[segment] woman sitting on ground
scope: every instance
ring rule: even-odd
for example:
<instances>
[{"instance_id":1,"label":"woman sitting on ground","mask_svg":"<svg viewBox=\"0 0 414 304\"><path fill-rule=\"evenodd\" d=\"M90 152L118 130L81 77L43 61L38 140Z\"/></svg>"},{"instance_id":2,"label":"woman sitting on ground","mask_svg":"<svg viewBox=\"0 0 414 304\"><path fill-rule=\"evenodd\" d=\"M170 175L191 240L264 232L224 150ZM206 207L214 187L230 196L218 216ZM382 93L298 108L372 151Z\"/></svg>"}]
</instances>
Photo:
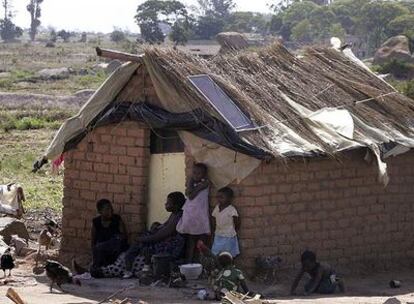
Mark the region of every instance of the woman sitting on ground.
<instances>
[{"instance_id":1,"label":"woman sitting on ground","mask_svg":"<svg viewBox=\"0 0 414 304\"><path fill-rule=\"evenodd\" d=\"M102 199L97 202L96 206L99 216L95 217L92 222L91 239L92 253L93 259L91 268L94 269L111 264L116 260L120 253L126 250L128 246L125 226L120 216L114 213L112 205L110 201L106 199Z\"/></svg>"},{"instance_id":2,"label":"woman sitting on ground","mask_svg":"<svg viewBox=\"0 0 414 304\"><path fill-rule=\"evenodd\" d=\"M138 237L135 243L125 252L120 255L115 263L106 267L100 267L100 273L95 275L106 277L118 277L122 275L125 278L129 278L141 271L144 265L149 262L151 256L158 254L170 254L174 260L180 258L183 254L185 243L184 237L177 233L176 226L182 215L182 208L185 202L185 196L180 192L173 192L168 195L165 207L167 211L171 213L165 224L152 225L151 229Z\"/></svg>"}]
</instances>

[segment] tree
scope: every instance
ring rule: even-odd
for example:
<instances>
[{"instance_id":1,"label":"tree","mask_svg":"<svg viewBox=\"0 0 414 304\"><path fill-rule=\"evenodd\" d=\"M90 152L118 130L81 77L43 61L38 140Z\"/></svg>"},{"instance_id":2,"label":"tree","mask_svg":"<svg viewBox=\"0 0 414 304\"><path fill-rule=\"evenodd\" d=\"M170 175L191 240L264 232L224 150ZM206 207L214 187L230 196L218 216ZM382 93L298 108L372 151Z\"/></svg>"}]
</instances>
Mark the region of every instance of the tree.
<instances>
[{"instance_id":1,"label":"tree","mask_svg":"<svg viewBox=\"0 0 414 304\"><path fill-rule=\"evenodd\" d=\"M30 28L30 32L29 32L31 40L34 41L37 33L38 28L41 24L40 20L41 14L41 7L40 7L43 0L30 0L29 4L26 6L27 10L30 14L31 19Z\"/></svg>"},{"instance_id":2,"label":"tree","mask_svg":"<svg viewBox=\"0 0 414 304\"><path fill-rule=\"evenodd\" d=\"M179 26L185 26L189 25L188 18L188 13L186 7L180 2L176 0L169 0L165 1L157 0L149 0L138 6L137 10L137 14L135 17L137 23L140 27L142 36L144 40L150 43L160 43L164 41L165 36L160 28L159 23L165 23L172 27L178 22L176 29L177 31Z\"/></svg>"},{"instance_id":3,"label":"tree","mask_svg":"<svg viewBox=\"0 0 414 304\"><path fill-rule=\"evenodd\" d=\"M332 27L337 21L336 16L330 8L326 6L319 6L310 12L308 19L312 26L313 32L313 39L325 39L331 36L330 32Z\"/></svg>"},{"instance_id":4,"label":"tree","mask_svg":"<svg viewBox=\"0 0 414 304\"><path fill-rule=\"evenodd\" d=\"M88 42L87 41L87 34L86 32L82 32L81 34L81 38L80 38L79 42L84 43Z\"/></svg>"},{"instance_id":5,"label":"tree","mask_svg":"<svg viewBox=\"0 0 414 304\"><path fill-rule=\"evenodd\" d=\"M223 31L225 27L230 21L231 13L235 6L234 0L198 0L199 8L201 15L199 16L196 28L196 33L200 39L210 39L219 33Z\"/></svg>"},{"instance_id":6,"label":"tree","mask_svg":"<svg viewBox=\"0 0 414 304\"><path fill-rule=\"evenodd\" d=\"M177 22L172 26L172 30L170 34L170 39L174 42L175 46L180 45L185 45L187 42L189 37L189 33L188 28L186 25L179 22Z\"/></svg>"},{"instance_id":7,"label":"tree","mask_svg":"<svg viewBox=\"0 0 414 304\"><path fill-rule=\"evenodd\" d=\"M65 43L66 42L69 42L70 39L73 35L74 34L70 32L65 30L60 30L57 34L57 36L63 39Z\"/></svg>"},{"instance_id":8,"label":"tree","mask_svg":"<svg viewBox=\"0 0 414 304\"><path fill-rule=\"evenodd\" d=\"M288 7L282 12L279 14L282 14L282 19L283 25L281 29L282 35L284 39L289 40L292 29L298 24L308 18L315 9L319 7L318 5L310 1L304 1L302 2L295 2Z\"/></svg>"},{"instance_id":9,"label":"tree","mask_svg":"<svg viewBox=\"0 0 414 304\"><path fill-rule=\"evenodd\" d=\"M211 15L205 15L207 16L203 16L199 17L196 28L196 35L201 39L207 39L207 40L211 39L219 33L223 31L225 24L224 20L219 19Z\"/></svg>"},{"instance_id":10,"label":"tree","mask_svg":"<svg viewBox=\"0 0 414 304\"><path fill-rule=\"evenodd\" d=\"M388 27L390 22L395 19L399 16L404 15L409 13L408 9L398 3L394 2L382 1L377 1L375 2L369 2L361 8L361 12L359 18L359 22L360 29L366 37L368 41L371 48L376 50L383 42L383 41L389 37L388 31Z\"/></svg>"},{"instance_id":11,"label":"tree","mask_svg":"<svg viewBox=\"0 0 414 304\"><path fill-rule=\"evenodd\" d=\"M58 38L56 30L54 28L50 28L50 32L49 33L50 37L50 41L52 42L56 42L57 40L57 36Z\"/></svg>"},{"instance_id":12,"label":"tree","mask_svg":"<svg viewBox=\"0 0 414 304\"><path fill-rule=\"evenodd\" d=\"M14 24L12 20L13 16L12 9L12 4L11 0L2 0L2 6L4 10L4 18L0 20L0 36L5 42L11 41L18 37L19 37L23 34L23 30L19 27Z\"/></svg>"},{"instance_id":13,"label":"tree","mask_svg":"<svg viewBox=\"0 0 414 304\"><path fill-rule=\"evenodd\" d=\"M250 12L234 12L229 15L228 22L225 26L224 31L231 31L251 33L257 33L266 34L268 27L268 23L266 18L263 14Z\"/></svg>"},{"instance_id":14,"label":"tree","mask_svg":"<svg viewBox=\"0 0 414 304\"><path fill-rule=\"evenodd\" d=\"M406 34L409 32L414 29L414 14L406 14L397 17L393 20L389 22L387 29L390 36L393 36L401 34Z\"/></svg>"},{"instance_id":15,"label":"tree","mask_svg":"<svg viewBox=\"0 0 414 304\"><path fill-rule=\"evenodd\" d=\"M118 43L125 40L126 39L126 35L125 34L122 30L118 29L114 29L110 36L111 41Z\"/></svg>"},{"instance_id":16,"label":"tree","mask_svg":"<svg viewBox=\"0 0 414 304\"><path fill-rule=\"evenodd\" d=\"M312 41L313 39L313 31L312 26L308 19L304 19L293 27L291 31L291 35L294 41L296 41L302 43L308 43Z\"/></svg>"},{"instance_id":17,"label":"tree","mask_svg":"<svg viewBox=\"0 0 414 304\"><path fill-rule=\"evenodd\" d=\"M225 19L229 17L231 12L235 7L236 5L234 0L198 0L198 3L203 16L211 15L216 17L218 18Z\"/></svg>"}]
</instances>

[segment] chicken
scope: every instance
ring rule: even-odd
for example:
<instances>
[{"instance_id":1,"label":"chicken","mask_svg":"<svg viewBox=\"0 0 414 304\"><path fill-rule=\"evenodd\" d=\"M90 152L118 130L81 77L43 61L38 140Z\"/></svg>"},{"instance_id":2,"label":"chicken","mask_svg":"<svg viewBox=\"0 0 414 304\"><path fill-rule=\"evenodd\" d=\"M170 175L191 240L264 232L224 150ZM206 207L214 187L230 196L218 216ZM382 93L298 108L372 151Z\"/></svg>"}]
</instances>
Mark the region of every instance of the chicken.
<instances>
[{"instance_id":1,"label":"chicken","mask_svg":"<svg viewBox=\"0 0 414 304\"><path fill-rule=\"evenodd\" d=\"M276 277L276 272L279 267L281 262L282 262L281 258L277 256L260 256L255 259L255 265L256 267L255 272L255 276L257 277L262 275L264 276L264 280L269 283L273 283L275 281Z\"/></svg>"},{"instance_id":2,"label":"chicken","mask_svg":"<svg viewBox=\"0 0 414 304\"><path fill-rule=\"evenodd\" d=\"M11 276L11 271L15 266L14 259L11 253L11 249L9 247L3 254L0 259L0 267L3 271L4 273L4 277L6 277L6 270L9 270L9 276Z\"/></svg>"},{"instance_id":3,"label":"chicken","mask_svg":"<svg viewBox=\"0 0 414 304\"><path fill-rule=\"evenodd\" d=\"M45 225L46 227L40 232L38 240L38 245L39 245L37 253L36 262L36 266L37 266L41 249L42 246L46 246L45 247L47 251L51 245L53 240L53 236L58 226L56 222L53 220L48 220Z\"/></svg>"},{"instance_id":4,"label":"chicken","mask_svg":"<svg viewBox=\"0 0 414 304\"><path fill-rule=\"evenodd\" d=\"M197 248L200 254L200 263L203 267L204 272L205 272L209 279L210 279L215 272L220 267L218 261L217 256L214 255L209 248L205 245L203 241L199 240L197 244Z\"/></svg>"},{"instance_id":5,"label":"chicken","mask_svg":"<svg viewBox=\"0 0 414 304\"><path fill-rule=\"evenodd\" d=\"M81 284L79 280L73 278L71 271L66 267L59 263L59 262L51 260L47 260L45 266L46 273L47 277L51 280L50 291L52 294L53 290L53 286L56 282L56 284L62 292L63 290L61 286L63 284L76 284L80 286Z\"/></svg>"}]
</instances>

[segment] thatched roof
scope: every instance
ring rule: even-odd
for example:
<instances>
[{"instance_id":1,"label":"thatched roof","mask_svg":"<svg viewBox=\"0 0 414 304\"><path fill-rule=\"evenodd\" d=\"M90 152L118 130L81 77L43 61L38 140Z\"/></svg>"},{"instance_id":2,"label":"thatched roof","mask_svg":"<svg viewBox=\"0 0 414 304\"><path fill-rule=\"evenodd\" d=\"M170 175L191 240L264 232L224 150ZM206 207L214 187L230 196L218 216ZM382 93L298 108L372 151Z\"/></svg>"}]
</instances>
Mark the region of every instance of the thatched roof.
<instances>
[{"instance_id":1,"label":"thatched roof","mask_svg":"<svg viewBox=\"0 0 414 304\"><path fill-rule=\"evenodd\" d=\"M66 144L75 138L87 133L96 121L97 115L103 115L107 108L119 102L146 102L171 113L191 113L206 132L219 137L196 113L204 113L232 130L225 120L191 83L187 76L202 74L208 74L255 124L257 129L241 132L231 131L213 144L189 132L180 131L179 135L198 161L203 161L216 170L216 184L225 185L235 179L241 180L258 166L263 155L270 155L280 159L295 156L335 155L339 152L360 147L367 147L375 154L382 182L387 183L386 165L380 157L405 152L414 146L414 101L404 96L374 74L347 49L342 51L323 48L308 48L301 57L295 56L279 43L256 51L244 50L214 57L208 60L172 49L149 47L145 49L145 54L139 56L105 50L101 50L107 57L130 60L112 74L76 115L63 124L44 155L44 159L54 159L68 149ZM142 82L138 69L143 69L148 73L156 93L156 100L141 97L147 93L137 84ZM237 151L231 148L230 138L237 138L237 142L261 152L236 157ZM223 162L217 162L217 154ZM224 166L227 174L223 175Z\"/></svg>"},{"instance_id":2,"label":"thatched roof","mask_svg":"<svg viewBox=\"0 0 414 304\"><path fill-rule=\"evenodd\" d=\"M180 97L179 106L183 107L208 109L212 114L218 117L216 111L208 105L205 100L190 83L186 76L198 74L209 74L220 86L258 125L264 127L259 130L239 134L247 141L278 157L294 154L318 153L334 154L340 149L341 143L332 141L321 133L321 125L309 118L313 112L323 109L331 108L347 110L354 120L354 138L345 138L339 133L331 137L339 141L344 140L351 142L346 147L365 146L391 141L408 145L413 143L414 102L396 91L388 84L335 49L308 48L302 58L296 57L279 43L255 52L245 51L219 56L210 61L205 60L172 50L162 50L158 48L148 48L145 52L144 63L154 71L151 76L162 75L162 85L171 84L170 90L175 90ZM330 129L322 132L332 133Z\"/></svg>"}]
</instances>

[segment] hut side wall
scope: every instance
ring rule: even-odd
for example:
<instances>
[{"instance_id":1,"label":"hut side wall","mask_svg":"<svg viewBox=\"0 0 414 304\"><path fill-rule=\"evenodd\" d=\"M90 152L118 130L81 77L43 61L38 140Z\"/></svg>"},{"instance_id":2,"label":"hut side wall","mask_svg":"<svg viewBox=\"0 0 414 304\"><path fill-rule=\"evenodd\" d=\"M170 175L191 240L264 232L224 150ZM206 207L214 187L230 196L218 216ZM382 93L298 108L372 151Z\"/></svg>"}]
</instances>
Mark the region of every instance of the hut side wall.
<instances>
[{"instance_id":1,"label":"hut side wall","mask_svg":"<svg viewBox=\"0 0 414 304\"><path fill-rule=\"evenodd\" d=\"M233 186L237 195L235 202L242 219L240 238L243 264L251 269L254 264L254 258L260 255L280 255L289 268L298 263L301 252L306 249L315 250L321 259L338 266L344 270L357 269L361 264L372 265L382 268L390 263L407 262L414 254L412 242L414 235L414 153L412 152L387 160L391 181L386 188L377 182L376 164L368 164L363 160L364 152L361 150L347 155L345 160L340 163L333 160L312 160L306 163L289 163L288 166L274 163L264 164L240 184Z\"/></svg>"},{"instance_id":2,"label":"hut side wall","mask_svg":"<svg viewBox=\"0 0 414 304\"><path fill-rule=\"evenodd\" d=\"M62 226L63 238L61 254L63 259L90 253L90 236L91 220L96 214L96 200L103 198L110 199L113 203L115 212L121 214L126 224L130 239L145 228L146 212L146 198L148 181L149 149L149 143L150 131L144 126L135 122L124 122L118 125L112 125L99 128L90 133L75 149L65 153L64 189L63 206L63 219Z\"/></svg>"}]
</instances>

